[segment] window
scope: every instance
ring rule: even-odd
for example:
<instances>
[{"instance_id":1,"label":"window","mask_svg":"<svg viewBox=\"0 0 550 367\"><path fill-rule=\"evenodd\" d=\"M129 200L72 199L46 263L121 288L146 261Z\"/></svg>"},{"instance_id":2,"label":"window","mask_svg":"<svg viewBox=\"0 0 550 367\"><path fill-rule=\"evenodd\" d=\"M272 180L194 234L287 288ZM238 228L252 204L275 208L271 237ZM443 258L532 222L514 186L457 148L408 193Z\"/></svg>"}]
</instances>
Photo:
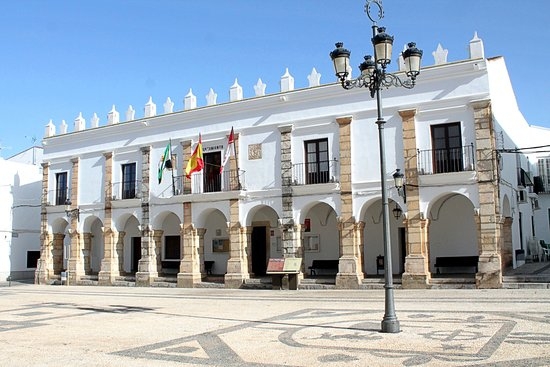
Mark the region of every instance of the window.
<instances>
[{"instance_id":1,"label":"window","mask_svg":"<svg viewBox=\"0 0 550 367\"><path fill-rule=\"evenodd\" d=\"M204 192L217 192L221 191L221 177L220 173L221 159L221 152L212 152L210 153L206 153L203 155L204 161L204 174L203 176Z\"/></svg>"},{"instance_id":2,"label":"window","mask_svg":"<svg viewBox=\"0 0 550 367\"><path fill-rule=\"evenodd\" d=\"M329 182L329 162L328 139L320 139L318 140L305 141L306 167L306 184L312 184L325 183Z\"/></svg>"},{"instance_id":3,"label":"window","mask_svg":"<svg viewBox=\"0 0 550 367\"><path fill-rule=\"evenodd\" d=\"M165 246L164 259L167 260L180 260L180 236L165 236Z\"/></svg>"},{"instance_id":4,"label":"window","mask_svg":"<svg viewBox=\"0 0 550 367\"><path fill-rule=\"evenodd\" d=\"M431 126L434 173L439 173L458 172L463 171L464 166L463 162L462 141L460 123L449 123L451 124L435 125Z\"/></svg>"},{"instance_id":5,"label":"window","mask_svg":"<svg viewBox=\"0 0 550 367\"><path fill-rule=\"evenodd\" d=\"M68 192L67 181L67 172L56 173L56 189L55 204L58 205L65 205L67 201L68 197L67 196Z\"/></svg>"},{"instance_id":6,"label":"window","mask_svg":"<svg viewBox=\"0 0 550 367\"><path fill-rule=\"evenodd\" d=\"M27 251L27 256L26 267L29 268L37 268L37 264L40 257L40 251Z\"/></svg>"},{"instance_id":7,"label":"window","mask_svg":"<svg viewBox=\"0 0 550 367\"><path fill-rule=\"evenodd\" d=\"M136 197L136 163L132 163L128 164L122 164L122 199L131 199Z\"/></svg>"}]
</instances>

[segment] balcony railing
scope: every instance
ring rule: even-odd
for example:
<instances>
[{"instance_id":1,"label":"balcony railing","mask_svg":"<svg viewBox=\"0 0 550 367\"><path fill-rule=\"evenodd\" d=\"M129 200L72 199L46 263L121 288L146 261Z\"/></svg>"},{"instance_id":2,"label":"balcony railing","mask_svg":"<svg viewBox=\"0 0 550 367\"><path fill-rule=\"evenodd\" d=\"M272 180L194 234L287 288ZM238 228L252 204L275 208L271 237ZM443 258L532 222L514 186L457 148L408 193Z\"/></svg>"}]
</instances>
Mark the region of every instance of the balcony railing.
<instances>
[{"instance_id":1,"label":"balcony railing","mask_svg":"<svg viewBox=\"0 0 550 367\"><path fill-rule=\"evenodd\" d=\"M117 200L134 199L140 197L140 193L142 188L141 181L138 180L134 181L129 181L117 182L113 183L112 190L112 200Z\"/></svg>"},{"instance_id":2,"label":"balcony railing","mask_svg":"<svg viewBox=\"0 0 550 367\"><path fill-rule=\"evenodd\" d=\"M329 161L324 161L308 163L300 163L292 165L292 184L297 185L303 185L318 184L334 182L338 182L339 178L338 165L338 161L336 159Z\"/></svg>"},{"instance_id":3,"label":"balcony railing","mask_svg":"<svg viewBox=\"0 0 550 367\"><path fill-rule=\"evenodd\" d=\"M173 185L169 185L160 193L159 197L166 198L176 195L187 194L198 194L216 192L238 191L245 187L245 171L241 170L224 170L221 174L217 173L208 176L202 171L192 174L190 179L185 176L178 176L173 178Z\"/></svg>"},{"instance_id":4,"label":"balcony railing","mask_svg":"<svg viewBox=\"0 0 550 367\"><path fill-rule=\"evenodd\" d=\"M471 171L475 171L475 152L473 144L457 148L445 149L418 150L418 167L419 175L425 175L445 173Z\"/></svg>"},{"instance_id":5,"label":"balcony railing","mask_svg":"<svg viewBox=\"0 0 550 367\"><path fill-rule=\"evenodd\" d=\"M48 205L66 205L68 201L70 198L70 192L69 188L63 188L61 189L49 190L48 192L47 201L46 201Z\"/></svg>"}]
</instances>

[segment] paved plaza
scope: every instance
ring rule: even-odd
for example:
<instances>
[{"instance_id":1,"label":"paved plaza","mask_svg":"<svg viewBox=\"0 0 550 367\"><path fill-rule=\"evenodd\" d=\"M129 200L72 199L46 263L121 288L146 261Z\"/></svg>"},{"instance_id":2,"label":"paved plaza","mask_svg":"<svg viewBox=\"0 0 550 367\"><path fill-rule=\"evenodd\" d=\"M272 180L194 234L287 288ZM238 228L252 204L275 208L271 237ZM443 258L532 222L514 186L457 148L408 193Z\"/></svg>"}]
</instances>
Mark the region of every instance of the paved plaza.
<instances>
[{"instance_id":1,"label":"paved plaza","mask_svg":"<svg viewBox=\"0 0 550 367\"><path fill-rule=\"evenodd\" d=\"M395 304L402 331L396 334L379 333L384 307L384 290L341 291L331 290L300 290L296 291L160 288L46 286L14 283L11 287L0 287L0 366L337 366L550 366L550 289L450 290L395 290Z\"/></svg>"}]
</instances>

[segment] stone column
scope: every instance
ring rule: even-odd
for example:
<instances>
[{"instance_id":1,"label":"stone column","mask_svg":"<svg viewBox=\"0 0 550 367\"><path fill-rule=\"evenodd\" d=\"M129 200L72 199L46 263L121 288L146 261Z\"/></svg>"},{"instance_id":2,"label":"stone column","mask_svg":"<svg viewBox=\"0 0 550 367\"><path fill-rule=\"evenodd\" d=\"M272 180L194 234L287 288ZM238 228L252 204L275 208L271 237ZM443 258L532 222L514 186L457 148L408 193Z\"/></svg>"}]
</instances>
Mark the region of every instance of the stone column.
<instances>
[{"instance_id":1,"label":"stone column","mask_svg":"<svg viewBox=\"0 0 550 367\"><path fill-rule=\"evenodd\" d=\"M40 238L41 250L40 259L38 260L37 267L35 274L35 283L40 284L45 284L49 281L50 276L54 274L54 269L52 253L53 240L51 235L48 231L48 219L47 215L48 195L49 188L48 185L49 169L50 163L45 161L42 165L42 179L41 214L41 222L40 227L41 233Z\"/></svg>"},{"instance_id":2,"label":"stone column","mask_svg":"<svg viewBox=\"0 0 550 367\"><path fill-rule=\"evenodd\" d=\"M495 135L492 118L490 100L480 100L471 103L473 109L476 139L476 169L478 180L479 202L479 218L480 224L478 234L478 242L480 255L476 283L477 288L502 288L501 254L502 240L501 219L498 180L498 171L496 156Z\"/></svg>"},{"instance_id":3,"label":"stone column","mask_svg":"<svg viewBox=\"0 0 550 367\"><path fill-rule=\"evenodd\" d=\"M104 226L102 229L103 233L104 251L104 256L101 263L101 269L98 276L99 285L111 285L115 279L116 276L120 275L120 267L118 261L119 260L118 255L115 249L116 243L116 233L113 229L112 220L112 179L113 157L113 152L107 152L103 154L105 162L104 163L104 209L105 217L103 222Z\"/></svg>"},{"instance_id":4,"label":"stone column","mask_svg":"<svg viewBox=\"0 0 550 367\"><path fill-rule=\"evenodd\" d=\"M141 231L141 247L142 255L138 265L138 272L136 272L136 286L147 286L151 285L155 278L158 277L158 271L155 245L154 232L150 224L149 217L149 193L150 171L150 146L145 146L140 148L142 155L142 161L141 208L141 213L142 217L140 229Z\"/></svg>"},{"instance_id":5,"label":"stone column","mask_svg":"<svg viewBox=\"0 0 550 367\"><path fill-rule=\"evenodd\" d=\"M336 279L336 288L356 289L360 286L363 276L360 265L359 258L360 251L355 235L355 219L353 215L353 208L351 182L351 117L336 118L339 128L339 139L340 189L341 211L338 221L338 228L340 235L340 241L339 245L340 249L339 270Z\"/></svg>"},{"instance_id":6,"label":"stone column","mask_svg":"<svg viewBox=\"0 0 550 367\"><path fill-rule=\"evenodd\" d=\"M502 264L503 268L510 267L513 265L513 259L515 255L513 249L512 233L512 229L513 217L504 217L502 225L502 238L503 242L502 251Z\"/></svg>"},{"instance_id":7,"label":"stone column","mask_svg":"<svg viewBox=\"0 0 550 367\"><path fill-rule=\"evenodd\" d=\"M293 129L292 125L279 126L279 130L281 135L281 165L282 213L282 217L279 221L282 237L283 257L294 257L295 251L293 250L295 238L288 232L293 230L294 225L293 214L292 168L291 155L292 150L291 139L291 134Z\"/></svg>"},{"instance_id":8,"label":"stone column","mask_svg":"<svg viewBox=\"0 0 550 367\"><path fill-rule=\"evenodd\" d=\"M83 259L84 273L87 275L91 274L92 269L91 268L91 252L92 240L93 236L92 233L86 232L84 233L83 234L83 246L82 255Z\"/></svg>"},{"instance_id":9,"label":"stone column","mask_svg":"<svg viewBox=\"0 0 550 367\"><path fill-rule=\"evenodd\" d=\"M202 265L204 260L204 249L200 247L196 229L192 223L192 206L190 202L183 203L183 223L181 227L180 235L182 240L181 249L182 257L179 272L177 275L177 287L191 288L202 281L201 268L204 275L204 265ZM203 233L204 236L205 229Z\"/></svg>"},{"instance_id":10,"label":"stone column","mask_svg":"<svg viewBox=\"0 0 550 367\"><path fill-rule=\"evenodd\" d=\"M154 255L156 260L155 264L156 264L157 273L158 273L162 271L162 242L163 230L153 230L154 250Z\"/></svg>"},{"instance_id":11,"label":"stone column","mask_svg":"<svg viewBox=\"0 0 550 367\"><path fill-rule=\"evenodd\" d=\"M242 231L242 235L244 236L246 245L245 247L247 262L248 269L249 271L249 275L253 275L252 256L252 249L251 251L252 243L252 239L251 237L253 229L253 226L249 226L245 228L243 226Z\"/></svg>"},{"instance_id":12,"label":"stone column","mask_svg":"<svg viewBox=\"0 0 550 367\"><path fill-rule=\"evenodd\" d=\"M53 259L53 274L60 274L64 269L65 271L63 262L64 258L64 248L65 234L59 233L53 233L53 240L51 244L51 248L52 250L51 255Z\"/></svg>"},{"instance_id":13,"label":"stone column","mask_svg":"<svg viewBox=\"0 0 550 367\"><path fill-rule=\"evenodd\" d=\"M84 265L82 257L83 241L81 234L77 230L73 229L69 229L68 233L69 233L71 246L70 249L70 257L68 261L68 281L70 285L76 285L82 275L84 275Z\"/></svg>"},{"instance_id":14,"label":"stone column","mask_svg":"<svg viewBox=\"0 0 550 367\"><path fill-rule=\"evenodd\" d=\"M404 148L403 152L405 165L404 170L406 186L406 200L407 219L405 220L406 236L406 246L407 252L405 260L405 271L402 276L402 284L403 288L416 289L429 287L430 278L428 248L429 250L428 222L423 216L420 210L420 202L417 154L415 122L416 109L401 110L399 113L402 119L403 141Z\"/></svg>"},{"instance_id":15,"label":"stone column","mask_svg":"<svg viewBox=\"0 0 550 367\"><path fill-rule=\"evenodd\" d=\"M120 275L119 255L116 250L117 242L117 233L111 228L107 227L103 227L104 253L104 257L101 263L101 270L98 275L99 285L112 285L116 277Z\"/></svg>"},{"instance_id":16,"label":"stone column","mask_svg":"<svg viewBox=\"0 0 550 367\"><path fill-rule=\"evenodd\" d=\"M68 217L70 224L69 234L71 239L71 248L68 269L69 273L68 278L69 284L76 285L81 276L85 274L84 268L83 249L84 245L83 238L79 232L79 215L78 200L79 178L79 157L71 159L72 164L70 186L71 187L70 198L71 204L69 208L70 212Z\"/></svg>"},{"instance_id":17,"label":"stone column","mask_svg":"<svg viewBox=\"0 0 550 367\"><path fill-rule=\"evenodd\" d=\"M359 256L360 262L359 266L363 275L363 279L365 274L364 269L365 260L364 249L364 234L365 222L361 221L355 224L355 240L357 244L359 247Z\"/></svg>"},{"instance_id":18,"label":"stone column","mask_svg":"<svg viewBox=\"0 0 550 367\"><path fill-rule=\"evenodd\" d=\"M123 274L124 272L124 239L126 234L127 233L123 231L119 232L113 230L114 236L116 238L115 253L115 258L113 264L118 264L118 268L119 274Z\"/></svg>"},{"instance_id":19,"label":"stone column","mask_svg":"<svg viewBox=\"0 0 550 367\"><path fill-rule=\"evenodd\" d=\"M240 288L244 281L249 278L248 269L248 264L246 250L246 239L243 239L241 229L242 227L239 220L239 201L231 198L230 203L230 220L228 225L228 229L230 244L230 257L227 264L227 272L224 280L227 288Z\"/></svg>"},{"instance_id":20,"label":"stone column","mask_svg":"<svg viewBox=\"0 0 550 367\"><path fill-rule=\"evenodd\" d=\"M155 248L155 241L153 237L154 232L149 224L145 226L140 226L141 236L141 258L138 263L138 272L136 272L136 286L150 286L158 275Z\"/></svg>"}]
</instances>

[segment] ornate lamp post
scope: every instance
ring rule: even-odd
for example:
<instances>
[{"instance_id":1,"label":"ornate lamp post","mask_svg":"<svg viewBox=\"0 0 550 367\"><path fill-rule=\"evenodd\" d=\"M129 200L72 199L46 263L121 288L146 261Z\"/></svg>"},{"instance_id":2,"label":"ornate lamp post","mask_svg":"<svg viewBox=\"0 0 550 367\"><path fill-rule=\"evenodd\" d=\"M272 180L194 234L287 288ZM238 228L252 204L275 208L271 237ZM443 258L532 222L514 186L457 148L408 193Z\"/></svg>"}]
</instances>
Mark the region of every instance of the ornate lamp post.
<instances>
[{"instance_id":1,"label":"ornate lamp post","mask_svg":"<svg viewBox=\"0 0 550 367\"><path fill-rule=\"evenodd\" d=\"M402 80L396 75L386 72L386 66L390 64L393 41L393 37L387 34L384 27L377 27L377 21L383 18L382 0L366 0L365 11L372 23L374 58L369 55L364 57L364 62L360 64L359 68L361 72L360 76L355 79L349 79L349 63L350 51L344 48L342 42L336 43L336 49L330 53L334 66L336 75L339 79L343 88L348 89L363 87L370 89L371 98L376 96L377 106L377 120L379 139L381 190L383 210L383 239L384 247L385 293L385 313L381 325L381 332L396 333L400 331L400 325L396 315L394 306L392 264L391 257L389 214L386 179L384 131L385 122L382 116L382 108L381 89L392 86L410 88L414 87L416 78L420 71L420 66L422 51L416 48L415 43L409 43L407 48L402 54L405 64L405 73L408 79Z\"/></svg>"}]
</instances>

